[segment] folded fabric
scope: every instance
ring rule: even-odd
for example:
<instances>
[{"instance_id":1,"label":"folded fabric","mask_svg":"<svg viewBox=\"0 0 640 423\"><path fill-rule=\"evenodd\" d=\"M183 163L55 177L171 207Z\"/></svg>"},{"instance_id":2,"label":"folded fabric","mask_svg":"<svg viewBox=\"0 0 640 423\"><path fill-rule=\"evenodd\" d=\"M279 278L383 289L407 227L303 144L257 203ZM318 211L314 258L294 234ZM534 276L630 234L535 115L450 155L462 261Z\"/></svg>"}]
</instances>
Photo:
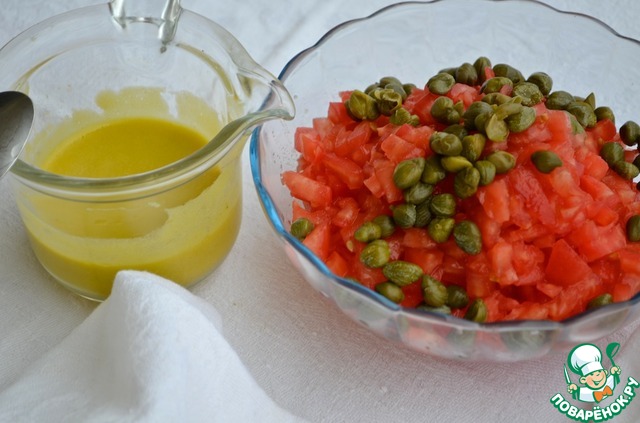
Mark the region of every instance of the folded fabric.
<instances>
[{"instance_id":1,"label":"folded fabric","mask_svg":"<svg viewBox=\"0 0 640 423\"><path fill-rule=\"evenodd\" d=\"M302 421L274 403L255 382L231 347L220 333L220 318L212 306L176 284L152 274L134 271L123 271L117 275L111 296L65 339L31 367L14 383L0 394L0 422L40 421L197 422L285 422Z\"/></svg>"}]
</instances>

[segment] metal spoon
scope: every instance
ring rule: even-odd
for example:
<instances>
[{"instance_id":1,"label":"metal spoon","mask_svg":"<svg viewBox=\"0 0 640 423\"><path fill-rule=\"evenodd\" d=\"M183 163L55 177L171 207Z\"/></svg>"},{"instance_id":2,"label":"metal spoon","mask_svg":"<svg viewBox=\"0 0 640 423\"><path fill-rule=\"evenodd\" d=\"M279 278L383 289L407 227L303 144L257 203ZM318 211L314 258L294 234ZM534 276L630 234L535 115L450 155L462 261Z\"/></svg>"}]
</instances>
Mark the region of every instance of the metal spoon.
<instances>
[{"instance_id":1,"label":"metal spoon","mask_svg":"<svg viewBox=\"0 0 640 423\"><path fill-rule=\"evenodd\" d=\"M32 126L34 114L34 108L31 99L23 93L11 91L0 92L0 178L2 178L11 167L17 159L21 152L27 139Z\"/></svg>"}]
</instances>

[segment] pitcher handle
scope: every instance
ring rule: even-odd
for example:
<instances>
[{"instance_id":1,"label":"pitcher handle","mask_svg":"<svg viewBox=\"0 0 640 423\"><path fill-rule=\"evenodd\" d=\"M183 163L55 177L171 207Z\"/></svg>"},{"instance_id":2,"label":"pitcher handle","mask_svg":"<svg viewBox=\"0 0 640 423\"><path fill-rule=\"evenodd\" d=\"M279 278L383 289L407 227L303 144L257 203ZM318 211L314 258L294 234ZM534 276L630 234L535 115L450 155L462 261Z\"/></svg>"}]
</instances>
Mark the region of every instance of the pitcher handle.
<instances>
[{"instance_id":1,"label":"pitcher handle","mask_svg":"<svg viewBox=\"0 0 640 423\"><path fill-rule=\"evenodd\" d=\"M122 28L126 27L128 23L139 22L156 23L159 28L158 37L164 46L174 38L182 8L180 4L181 0L110 0L109 5L110 11L113 18ZM157 14L161 11L159 18Z\"/></svg>"}]
</instances>

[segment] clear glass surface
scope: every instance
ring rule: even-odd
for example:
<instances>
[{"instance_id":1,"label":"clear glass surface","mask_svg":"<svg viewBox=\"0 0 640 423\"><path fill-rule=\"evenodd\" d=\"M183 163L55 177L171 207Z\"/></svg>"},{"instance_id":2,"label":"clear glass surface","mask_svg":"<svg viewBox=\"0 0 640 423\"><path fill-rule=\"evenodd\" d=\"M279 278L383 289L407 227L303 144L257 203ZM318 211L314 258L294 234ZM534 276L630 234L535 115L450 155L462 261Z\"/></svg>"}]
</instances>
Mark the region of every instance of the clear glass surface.
<instances>
[{"instance_id":1,"label":"clear glass surface","mask_svg":"<svg viewBox=\"0 0 640 423\"><path fill-rule=\"evenodd\" d=\"M493 63L510 63L527 75L536 71L545 71L553 77L555 90L565 90L577 95L595 93L598 105L608 105L614 110L618 125L628 120L637 120L640 101L636 94L640 78L640 42L621 36L599 20L584 15L562 12L536 1L442 0L431 2L409 2L390 6L366 18L347 22L329 31L317 44L294 57L282 71L280 77L296 102L297 114L294 120L287 122L268 122L255 130L251 142L251 164L255 185L267 217L293 265L313 287L331 299L340 310L381 336L423 352L446 358L492 361L514 361L539 357L556 348L567 348L581 342L593 341L617 330L638 316L640 308L640 294L629 301L595 309L561 322L547 321L518 321L478 324L454 317L402 308L363 286L333 275L323 263L287 232L291 219L292 198L280 178L282 171L296 169L298 153L293 148L294 130L300 126L311 126L313 118L326 116L329 101L339 101L338 92L365 86L387 75L397 76L401 81L424 84L429 77L441 69L473 61L480 56L488 56Z\"/></svg>"}]
</instances>

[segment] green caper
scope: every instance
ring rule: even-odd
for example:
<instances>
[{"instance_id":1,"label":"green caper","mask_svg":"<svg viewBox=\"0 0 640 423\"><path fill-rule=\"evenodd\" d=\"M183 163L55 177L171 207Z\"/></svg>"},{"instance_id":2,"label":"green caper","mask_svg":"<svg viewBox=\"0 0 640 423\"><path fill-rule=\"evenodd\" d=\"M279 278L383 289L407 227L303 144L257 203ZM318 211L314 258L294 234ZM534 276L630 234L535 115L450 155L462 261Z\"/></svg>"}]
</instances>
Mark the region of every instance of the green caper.
<instances>
[{"instance_id":1,"label":"green caper","mask_svg":"<svg viewBox=\"0 0 640 423\"><path fill-rule=\"evenodd\" d=\"M627 220L626 227L627 237L630 242L636 242L640 241L640 215L633 215Z\"/></svg>"},{"instance_id":2,"label":"green caper","mask_svg":"<svg viewBox=\"0 0 640 423\"><path fill-rule=\"evenodd\" d=\"M610 165L608 166L613 166L617 162L624 160L624 149L619 143L611 141L603 144L600 150L600 156Z\"/></svg>"},{"instance_id":3,"label":"green caper","mask_svg":"<svg viewBox=\"0 0 640 423\"><path fill-rule=\"evenodd\" d=\"M461 155L471 162L474 162L478 160L484 150L486 143L486 137L480 133L476 133L474 134L465 136L461 140L462 144L462 148Z\"/></svg>"},{"instance_id":4,"label":"green caper","mask_svg":"<svg viewBox=\"0 0 640 423\"><path fill-rule=\"evenodd\" d=\"M425 304L432 307L441 307L446 304L448 298L447 287L441 282L433 277L425 274L422 278L421 285Z\"/></svg>"},{"instance_id":5,"label":"green caper","mask_svg":"<svg viewBox=\"0 0 640 423\"><path fill-rule=\"evenodd\" d=\"M417 310L436 313L447 315L451 314L451 310L448 306L444 305L440 307L433 307L423 303L416 306Z\"/></svg>"},{"instance_id":6,"label":"green caper","mask_svg":"<svg viewBox=\"0 0 640 423\"><path fill-rule=\"evenodd\" d=\"M378 239L368 243L360 253L360 261L366 266L370 268L379 268L385 266L388 262L390 258L390 249L388 243L382 239Z\"/></svg>"},{"instance_id":7,"label":"green caper","mask_svg":"<svg viewBox=\"0 0 640 423\"><path fill-rule=\"evenodd\" d=\"M463 114L463 118L465 127L470 130L477 129L475 125L475 120L477 116L483 113L492 113L493 109L491 105L486 102L482 101L475 101L469 105L469 106Z\"/></svg>"},{"instance_id":8,"label":"green caper","mask_svg":"<svg viewBox=\"0 0 640 423\"><path fill-rule=\"evenodd\" d=\"M547 174L554 170L554 169L563 165L562 161L558 155L552 151L546 150L541 150L534 152L531 156L531 160L539 172Z\"/></svg>"},{"instance_id":9,"label":"green caper","mask_svg":"<svg viewBox=\"0 0 640 423\"><path fill-rule=\"evenodd\" d=\"M378 85L382 87L393 84L394 85L398 85L402 86L402 84L400 80L396 77L392 76L386 76L384 77L383 77L379 80Z\"/></svg>"},{"instance_id":10,"label":"green caper","mask_svg":"<svg viewBox=\"0 0 640 423\"><path fill-rule=\"evenodd\" d=\"M524 106L520 112L509 116L505 120L509 131L516 133L521 132L529 128L535 121L537 116L534 108Z\"/></svg>"},{"instance_id":11,"label":"green caper","mask_svg":"<svg viewBox=\"0 0 640 423\"><path fill-rule=\"evenodd\" d=\"M432 194L434 190L434 186L430 184L426 184L421 182L419 182L414 185L403 192L404 199L406 203L416 204L420 204L427 200Z\"/></svg>"},{"instance_id":12,"label":"green caper","mask_svg":"<svg viewBox=\"0 0 640 423\"><path fill-rule=\"evenodd\" d=\"M380 226L373 222L365 222L354 232L354 238L358 241L365 243L376 240L380 238L382 234L382 230Z\"/></svg>"},{"instance_id":13,"label":"green caper","mask_svg":"<svg viewBox=\"0 0 640 423\"><path fill-rule=\"evenodd\" d=\"M463 308L467 306L469 302L469 298L465 290L461 286L455 285L448 285L447 288L447 300L446 305L452 309L459 309Z\"/></svg>"},{"instance_id":14,"label":"green caper","mask_svg":"<svg viewBox=\"0 0 640 423\"><path fill-rule=\"evenodd\" d=\"M455 76L456 82L464 84L471 86L475 86L478 81L478 72L472 64L468 63L464 63L456 69Z\"/></svg>"},{"instance_id":15,"label":"green caper","mask_svg":"<svg viewBox=\"0 0 640 423\"><path fill-rule=\"evenodd\" d=\"M400 260L388 262L382 269L383 273L385 277L396 284L401 287L406 286L421 278L423 274L422 268L414 263Z\"/></svg>"},{"instance_id":16,"label":"green caper","mask_svg":"<svg viewBox=\"0 0 640 423\"><path fill-rule=\"evenodd\" d=\"M575 116L565 111L565 112L568 116L570 120L571 130L572 130L572 134L577 134L584 133L585 131L584 127L579 123Z\"/></svg>"},{"instance_id":17,"label":"green caper","mask_svg":"<svg viewBox=\"0 0 640 423\"><path fill-rule=\"evenodd\" d=\"M595 94L592 92L586 96L582 101L588 104L594 111L596 107L596 101Z\"/></svg>"},{"instance_id":18,"label":"green caper","mask_svg":"<svg viewBox=\"0 0 640 423\"><path fill-rule=\"evenodd\" d=\"M457 197L463 199L470 197L476 193L480 182L480 172L476 168L471 166L460 170L456 175L454 179L454 191Z\"/></svg>"},{"instance_id":19,"label":"green caper","mask_svg":"<svg viewBox=\"0 0 640 423\"><path fill-rule=\"evenodd\" d=\"M444 132L452 134L456 136L460 139L462 140L464 137L468 135L468 131L467 130L463 125L457 124L453 124L448 126L442 131Z\"/></svg>"},{"instance_id":20,"label":"green caper","mask_svg":"<svg viewBox=\"0 0 640 423\"><path fill-rule=\"evenodd\" d=\"M525 79L521 72L517 69L512 66L507 64L501 63L502 64L497 64L493 66L494 74L498 77L506 77L510 79L515 84L525 80Z\"/></svg>"},{"instance_id":21,"label":"green caper","mask_svg":"<svg viewBox=\"0 0 640 423\"><path fill-rule=\"evenodd\" d=\"M453 231L454 240L459 247L466 253L472 255L479 254L482 248L482 238L481 233L477 225L471 221L467 220L463 220L455 224Z\"/></svg>"},{"instance_id":22,"label":"green caper","mask_svg":"<svg viewBox=\"0 0 640 423\"><path fill-rule=\"evenodd\" d=\"M566 110L574 116L580 124L582 126L585 128L590 128L594 126L597 122L597 118L593 109L587 102L574 101L567 106Z\"/></svg>"},{"instance_id":23,"label":"green caper","mask_svg":"<svg viewBox=\"0 0 640 423\"><path fill-rule=\"evenodd\" d=\"M611 294L607 293L606 293L596 297L589 301L587 305L587 309L591 309L600 307L606 305L610 304L613 302L613 298Z\"/></svg>"},{"instance_id":24,"label":"green caper","mask_svg":"<svg viewBox=\"0 0 640 423\"><path fill-rule=\"evenodd\" d=\"M393 112L402 106L402 95L392 89L386 88L377 88L371 92L370 96L374 98L376 102L377 108L380 114L387 116L391 116Z\"/></svg>"},{"instance_id":25,"label":"green caper","mask_svg":"<svg viewBox=\"0 0 640 423\"><path fill-rule=\"evenodd\" d=\"M481 101L486 103L490 105L498 105L503 104L512 100L512 97L509 96L499 92L494 92L496 93L491 93L484 95Z\"/></svg>"},{"instance_id":26,"label":"green caper","mask_svg":"<svg viewBox=\"0 0 640 423\"><path fill-rule=\"evenodd\" d=\"M413 204L404 203L406 204L400 204L392 207L392 213L394 222L396 226L403 228L408 228L412 227L415 223L416 217L416 206Z\"/></svg>"},{"instance_id":27,"label":"green caper","mask_svg":"<svg viewBox=\"0 0 640 423\"><path fill-rule=\"evenodd\" d=\"M454 76L449 73L445 72L441 72L436 75L432 77L428 80L426 85L429 91L434 94L443 95L449 92L453 86L456 82Z\"/></svg>"},{"instance_id":28,"label":"green caper","mask_svg":"<svg viewBox=\"0 0 640 423\"><path fill-rule=\"evenodd\" d=\"M444 132L434 132L430 138L430 147L432 151L438 154L448 156L453 156L460 155L462 148L462 143L460 139L456 136L452 134Z\"/></svg>"},{"instance_id":29,"label":"green caper","mask_svg":"<svg viewBox=\"0 0 640 423\"><path fill-rule=\"evenodd\" d=\"M396 166L393 173L393 180L395 185L402 190L412 186L419 182L423 172L425 164L425 159L421 157L409 159L399 162Z\"/></svg>"},{"instance_id":30,"label":"green caper","mask_svg":"<svg viewBox=\"0 0 640 423\"><path fill-rule=\"evenodd\" d=\"M445 73L455 77L455 72L456 74L457 67L450 67L442 69L437 73Z\"/></svg>"},{"instance_id":31,"label":"green caper","mask_svg":"<svg viewBox=\"0 0 640 423\"><path fill-rule=\"evenodd\" d=\"M621 160L613 164L612 168L617 174L623 178L630 180L634 179L636 177L640 174L640 169L635 165L624 160Z\"/></svg>"},{"instance_id":32,"label":"green caper","mask_svg":"<svg viewBox=\"0 0 640 423\"><path fill-rule=\"evenodd\" d=\"M600 106L596 108L595 107L594 112L596 116L598 122L599 121L607 119L614 123L615 123L615 116L611 108L606 106Z\"/></svg>"},{"instance_id":33,"label":"green caper","mask_svg":"<svg viewBox=\"0 0 640 423\"><path fill-rule=\"evenodd\" d=\"M292 222L290 229L290 233L295 237L301 240L307 237L306 236L310 234L314 228L314 224L309 219L305 218L299 218Z\"/></svg>"},{"instance_id":34,"label":"green caper","mask_svg":"<svg viewBox=\"0 0 640 423\"><path fill-rule=\"evenodd\" d=\"M514 156L509 153L505 151L496 151L487 156L486 159L494 165L496 169L496 174L502 174L507 172L512 169L515 165L516 160Z\"/></svg>"},{"instance_id":35,"label":"green caper","mask_svg":"<svg viewBox=\"0 0 640 423\"><path fill-rule=\"evenodd\" d=\"M345 104L347 111L352 118L359 120L375 120L379 115L379 111L377 105L376 100L372 97L359 90L354 90Z\"/></svg>"},{"instance_id":36,"label":"green caper","mask_svg":"<svg viewBox=\"0 0 640 423\"><path fill-rule=\"evenodd\" d=\"M419 125L420 123L419 117L416 115L412 115L406 108L400 107L395 110L389 118L389 122L396 126L400 126L404 124L408 124L415 127Z\"/></svg>"},{"instance_id":37,"label":"green caper","mask_svg":"<svg viewBox=\"0 0 640 423\"><path fill-rule=\"evenodd\" d=\"M370 95L373 90L377 88L381 88L379 83L377 82L368 86L364 91L365 94Z\"/></svg>"},{"instance_id":38,"label":"green caper","mask_svg":"<svg viewBox=\"0 0 640 423\"><path fill-rule=\"evenodd\" d=\"M446 156L441 158L441 164L444 169L448 172L452 173L456 173L465 168L472 167L472 163L464 157L460 155L461 156Z\"/></svg>"},{"instance_id":39,"label":"green caper","mask_svg":"<svg viewBox=\"0 0 640 423\"><path fill-rule=\"evenodd\" d=\"M395 225L391 216L385 215L379 215L372 220L372 222L378 225L381 229L381 233L380 238L386 238L390 236L394 233L395 229Z\"/></svg>"},{"instance_id":40,"label":"green caper","mask_svg":"<svg viewBox=\"0 0 640 423\"><path fill-rule=\"evenodd\" d=\"M510 116L521 112L524 106L522 104L522 97L514 97L508 101L500 104L495 108L494 113L498 120L503 120Z\"/></svg>"},{"instance_id":41,"label":"green caper","mask_svg":"<svg viewBox=\"0 0 640 423\"><path fill-rule=\"evenodd\" d=\"M434 217L429 223L427 227L427 231L429 235L434 241L438 243L442 243L446 242L449 238L453 230L455 223L455 219L448 217Z\"/></svg>"},{"instance_id":42,"label":"green caper","mask_svg":"<svg viewBox=\"0 0 640 423\"><path fill-rule=\"evenodd\" d=\"M486 69L489 68L491 69L492 67L491 61L487 57L481 56L475 61L473 65L475 69L478 76L478 82L483 83L486 78Z\"/></svg>"},{"instance_id":43,"label":"green caper","mask_svg":"<svg viewBox=\"0 0 640 423\"><path fill-rule=\"evenodd\" d=\"M446 171L441 167L439 156L433 155L426 159L423 173L421 177L421 181L425 183L435 185L446 177Z\"/></svg>"},{"instance_id":44,"label":"green caper","mask_svg":"<svg viewBox=\"0 0 640 423\"><path fill-rule=\"evenodd\" d=\"M500 92L506 87L513 88L513 81L506 77L498 76L489 79L485 81L482 87L482 92L486 94L496 93Z\"/></svg>"},{"instance_id":45,"label":"green caper","mask_svg":"<svg viewBox=\"0 0 640 423\"><path fill-rule=\"evenodd\" d=\"M515 85L512 92L512 96L519 96L522 100L522 104L526 106L532 106L537 104L541 102L544 97L542 93L536 84L529 82L522 82Z\"/></svg>"},{"instance_id":46,"label":"green caper","mask_svg":"<svg viewBox=\"0 0 640 423\"><path fill-rule=\"evenodd\" d=\"M549 94L547 100L545 104L548 109L557 110L566 110L569 105L575 101L573 95L565 91L558 90Z\"/></svg>"},{"instance_id":47,"label":"green caper","mask_svg":"<svg viewBox=\"0 0 640 423\"><path fill-rule=\"evenodd\" d=\"M486 123L484 127L484 133L488 139L494 142L505 142L509 134L509 129L506 123L503 119L499 119L497 115L493 114Z\"/></svg>"},{"instance_id":48,"label":"green caper","mask_svg":"<svg viewBox=\"0 0 640 423\"><path fill-rule=\"evenodd\" d=\"M461 118L460 112L455 108L454 102L450 98L445 96L441 96L434 101L430 110L432 117L439 122L449 125L459 122Z\"/></svg>"},{"instance_id":49,"label":"green caper","mask_svg":"<svg viewBox=\"0 0 640 423\"><path fill-rule=\"evenodd\" d=\"M447 193L441 193L433 196L430 201L430 210L435 216L442 217L450 217L455 215L456 211L456 202L455 198L453 194Z\"/></svg>"},{"instance_id":50,"label":"green caper","mask_svg":"<svg viewBox=\"0 0 640 423\"><path fill-rule=\"evenodd\" d=\"M392 282L387 281L377 284L375 287L375 291L379 293L391 301L395 303L400 303L404 300L405 296L403 291L399 286Z\"/></svg>"},{"instance_id":51,"label":"green caper","mask_svg":"<svg viewBox=\"0 0 640 423\"><path fill-rule=\"evenodd\" d=\"M486 127L486 125L489 120L493 115L493 111L489 113L479 113L474 120L474 127L479 131L484 132Z\"/></svg>"},{"instance_id":52,"label":"green caper","mask_svg":"<svg viewBox=\"0 0 640 423\"><path fill-rule=\"evenodd\" d=\"M476 322L481 323L485 321L487 317L487 309L486 305L482 299L477 298L472 301L467 310L464 316L465 319Z\"/></svg>"},{"instance_id":53,"label":"green caper","mask_svg":"<svg viewBox=\"0 0 640 423\"><path fill-rule=\"evenodd\" d=\"M478 160L473 166L478 170L480 176L479 183L480 186L485 186L489 184L494 180L496 173L496 169L495 165L491 162L487 160Z\"/></svg>"},{"instance_id":54,"label":"green caper","mask_svg":"<svg viewBox=\"0 0 640 423\"><path fill-rule=\"evenodd\" d=\"M416 217L414 227L421 228L426 227L431 220L432 216L430 209L429 201L426 201L416 205Z\"/></svg>"},{"instance_id":55,"label":"green caper","mask_svg":"<svg viewBox=\"0 0 640 423\"><path fill-rule=\"evenodd\" d=\"M407 96L411 94L412 92L416 87L416 85L412 83L406 83L402 85L402 86Z\"/></svg>"},{"instance_id":56,"label":"green caper","mask_svg":"<svg viewBox=\"0 0 640 423\"><path fill-rule=\"evenodd\" d=\"M640 125L633 121L627 121L621 126L619 130L619 134L621 139L625 144L629 146L633 146L637 144L640 140Z\"/></svg>"},{"instance_id":57,"label":"green caper","mask_svg":"<svg viewBox=\"0 0 640 423\"><path fill-rule=\"evenodd\" d=\"M533 72L526 81L536 85L542 94L544 96L548 96L551 91L553 83L552 78L547 74L543 72Z\"/></svg>"}]
</instances>

